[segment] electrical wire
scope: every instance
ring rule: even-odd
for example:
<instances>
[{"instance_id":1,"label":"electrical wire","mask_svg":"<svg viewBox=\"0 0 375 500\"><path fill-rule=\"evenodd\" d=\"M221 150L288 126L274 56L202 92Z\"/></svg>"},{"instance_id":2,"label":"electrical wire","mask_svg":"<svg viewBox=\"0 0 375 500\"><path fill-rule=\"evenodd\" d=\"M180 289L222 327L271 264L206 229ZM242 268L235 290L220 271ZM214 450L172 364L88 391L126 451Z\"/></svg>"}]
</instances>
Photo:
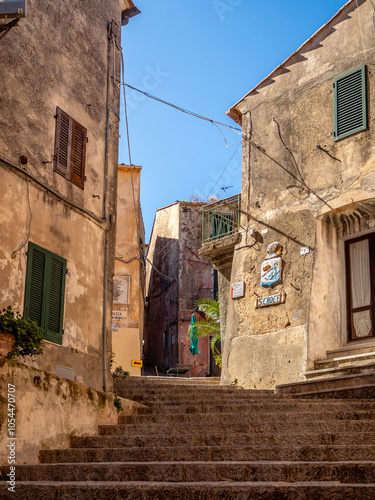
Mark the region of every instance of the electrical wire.
<instances>
[{"instance_id":1,"label":"electrical wire","mask_svg":"<svg viewBox=\"0 0 375 500\"><path fill-rule=\"evenodd\" d=\"M295 175L291 172L279 162L270 156L266 151L266 150L251 140L244 136L243 135L244 140L245 140L264 155L286 172L303 186L310 192L316 196L322 203L326 205L332 210L333 208L331 205L322 198L305 183L305 181L300 179Z\"/></svg>"},{"instance_id":2,"label":"electrical wire","mask_svg":"<svg viewBox=\"0 0 375 500\"><path fill-rule=\"evenodd\" d=\"M133 174L133 166L131 156L130 137L129 130L128 115L127 110L126 87L124 83L125 81L125 68L123 50L119 47L118 48L121 54L122 70L122 80L124 99L124 109L126 125L127 140L128 146L129 163L131 176L131 180L133 201L134 211L137 228L140 230L140 224L138 214L138 209L135 198L135 192Z\"/></svg>"},{"instance_id":3,"label":"electrical wire","mask_svg":"<svg viewBox=\"0 0 375 500\"><path fill-rule=\"evenodd\" d=\"M137 88L123 82L123 85L144 95L159 102L169 106L175 109L187 114L208 122L222 126L237 133L242 134L242 130L236 127L230 126L209 118L205 117L204 116L188 110L179 106L173 104L160 98L159 98Z\"/></svg>"},{"instance_id":4,"label":"electrical wire","mask_svg":"<svg viewBox=\"0 0 375 500\"><path fill-rule=\"evenodd\" d=\"M293 153L288 147L285 143L282 137L281 132L280 126L276 118L273 118L273 120L277 125L278 129L278 133L280 140L287 151L289 152L292 157L301 181L303 182L303 178L300 170L294 155Z\"/></svg>"},{"instance_id":5,"label":"electrical wire","mask_svg":"<svg viewBox=\"0 0 375 500\"><path fill-rule=\"evenodd\" d=\"M175 281L175 279L167 276L160 272L151 261L147 258L146 259L148 263L149 261L149 263L158 274L164 278L172 281Z\"/></svg>"},{"instance_id":6,"label":"electrical wire","mask_svg":"<svg viewBox=\"0 0 375 500\"><path fill-rule=\"evenodd\" d=\"M233 154L225 167L221 173L215 184L207 196L207 198L209 197L218 183L221 178L224 174L229 165L233 159L239 148L242 143L239 143L239 144Z\"/></svg>"},{"instance_id":7,"label":"electrical wire","mask_svg":"<svg viewBox=\"0 0 375 500\"><path fill-rule=\"evenodd\" d=\"M25 240L20 246L19 248L12 253L12 259L14 259L15 258L17 253L26 246L29 240L31 232L32 214L30 202L29 184L29 180L30 179L26 178L27 192L27 199L29 214L29 221L26 239Z\"/></svg>"}]
</instances>

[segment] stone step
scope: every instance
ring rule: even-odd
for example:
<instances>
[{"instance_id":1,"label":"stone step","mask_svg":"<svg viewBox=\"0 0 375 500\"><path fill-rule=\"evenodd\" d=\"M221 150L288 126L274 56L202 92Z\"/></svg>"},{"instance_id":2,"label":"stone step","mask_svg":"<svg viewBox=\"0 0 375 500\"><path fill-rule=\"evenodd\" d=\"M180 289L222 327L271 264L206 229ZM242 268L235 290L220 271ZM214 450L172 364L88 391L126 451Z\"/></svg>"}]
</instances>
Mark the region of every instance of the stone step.
<instances>
[{"instance_id":1,"label":"stone step","mask_svg":"<svg viewBox=\"0 0 375 500\"><path fill-rule=\"evenodd\" d=\"M255 445L253 446L198 446L194 447L182 446L151 448L142 448L138 447L130 448L74 448L58 450L41 450L39 456L41 463L65 463L88 462L109 462L166 461L260 461L344 461L375 461L375 448L371 445L305 445L301 446L285 445L271 446Z\"/></svg>"},{"instance_id":2,"label":"stone step","mask_svg":"<svg viewBox=\"0 0 375 500\"><path fill-rule=\"evenodd\" d=\"M174 377L170 376L166 377L162 376L129 376L125 378L115 378L115 384L118 382L125 383L128 385L140 385L144 386L153 385L169 385L167 386L174 385L190 386L192 385L205 386L207 385L220 386L220 377Z\"/></svg>"},{"instance_id":3,"label":"stone step","mask_svg":"<svg viewBox=\"0 0 375 500\"><path fill-rule=\"evenodd\" d=\"M342 362L330 360L315 362L315 370L304 372L305 377L309 380L346 376L353 375L358 376L375 374L375 363L368 363L364 364L362 363Z\"/></svg>"},{"instance_id":4,"label":"stone step","mask_svg":"<svg viewBox=\"0 0 375 500\"><path fill-rule=\"evenodd\" d=\"M238 401L229 405L229 407L233 412L247 413L252 412L275 412L282 411L301 412L312 411L315 413L319 411L375 411L375 402L365 401L349 400L320 401L316 399L290 399L281 401L276 404L272 401L268 402L260 401L250 402L245 400L244 402ZM207 402L198 405L193 402L189 403L165 405L154 404L150 407L139 409L138 414L156 414L200 413L204 414L220 412L226 412L228 409L228 405L222 402L218 403Z\"/></svg>"},{"instance_id":5,"label":"stone step","mask_svg":"<svg viewBox=\"0 0 375 500\"><path fill-rule=\"evenodd\" d=\"M375 371L375 351L370 353L358 354L350 356L343 356L343 357L320 360L315 362L315 369L318 370L328 368L338 368L340 367L350 369L350 368L357 369L372 369L372 371Z\"/></svg>"},{"instance_id":6,"label":"stone step","mask_svg":"<svg viewBox=\"0 0 375 500\"><path fill-rule=\"evenodd\" d=\"M226 446L249 445L344 445L354 445L375 444L375 432L339 433L308 432L302 433L240 433L232 434L228 433L223 435L217 431L212 434L187 434L173 435L169 434L149 435L114 435L92 436L73 436L71 439L71 448L115 448L138 447L151 448L160 447L183 446Z\"/></svg>"},{"instance_id":7,"label":"stone step","mask_svg":"<svg viewBox=\"0 0 375 500\"><path fill-rule=\"evenodd\" d=\"M334 350L330 350L326 352L327 358L328 359L338 358L348 356L353 356L358 354L362 354L371 352L375 352L375 343L372 339L371 341L359 342L352 343L339 349Z\"/></svg>"},{"instance_id":8,"label":"stone step","mask_svg":"<svg viewBox=\"0 0 375 500\"><path fill-rule=\"evenodd\" d=\"M242 461L222 462L187 461L183 462L138 462L98 463L40 464L32 466L17 466L17 486L19 481L65 481L67 477L72 481L115 481L122 482L133 481L203 482L221 481L224 477L226 481L267 481L280 482L333 481L344 483L375 483L375 462L371 461L333 462L310 462L306 461L289 463L281 461L267 462Z\"/></svg>"},{"instance_id":9,"label":"stone step","mask_svg":"<svg viewBox=\"0 0 375 500\"><path fill-rule=\"evenodd\" d=\"M239 422L244 422L273 421L276 415L275 411L268 412L251 410L247 413L241 412L234 412L226 406L222 411L210 412L209 414L198 412L189 412L173 413L120 416L118 420L119 424L166 423L181 423L185 422L200 423L207 423L207 419L209 418L210 425L224 421ZM375 420L375 410L363 411L315 411L313 417L311 412L300 412L296 407L295 411L282 411L278 408L277 417L292 423L298 418L298 422L305 421L311 423L312 419L322 421L351 420Z\"/></svg>"},{"instance_id":10,"label":"stone step","mask_svg":"<svg viewBox=\"0 0 375 500\"><path fill-rule=\"evenodd\" d=\"M310 393L312 394L317 391L328 390L332 391L342 389L356 388L360 386L375 387L375 371L374 373L359 375L351 375L321 379L317 379L288 384L284 384L275 386L275 390L276 394L287 394Z\"/></svg>"},{"instance_id":11,"label":"stone step","mask_svg":"<svg viewBox=\"0 0 375 500\"><path fill-rule=\"evenodd\" d=\"M139 403L144 406L152 408L157 407L164 407L181 405L188 406L194 405L198 407L205 405L210 405L214 406L220 404L225 400L225 404L230 406L240 404L245 404L245 405L268 402L274 404L272 399L268 400L263 398L259 399L244 399L218 398L214 399L198 398L197 399L191 398L180 398L182 397L170 398L167 400L161 400L156 397L152 399L139 398L133 397L135 398L127 398ZM286 397L282 396L281 400L289 400L293 399L294 395L287 395Z\"/></svg>"},{"instance_id":12,"label":"stone step","mask_svg":"<svg viewBox=\"0 0 375 500\"><path fill-rule=\"evenodd\" d=\"M239 390L230 390L223 389L219 391L207 388L194 390L190 388L183 390L179 388L174 388L173 390L167 389L147 389L143 390L135 388L133 389L122 388L115 390L116 395L128 398L137 397L150 397L148 398L156 397L160 399L166 399L178 396L182 398L206 398L219 399L224 397L237 398L250 398L257 399L267 397L274 398L274 392L269 391L265 394L262 394L257 391Z\"/></svg>"},{"instance_id":13,"label":"stone step","mask_svg":"<svg viewBox=\"0 0 375 500\"><path fill-rule=\"evenodd\" d=\"M283 419L266 422L242 419L244 420L239 422L227 421L221 421L219 427L223 433L289 433L310 432L312 427L317 429L321 432L334 433L341 432L345 433L362 432L375 432L375 420L348 420L326 421L313 420L300 421L296 420L291 422ZM142 434L146 436L150 434L156 435L163 434L212 434L217 432L218 426L212 426L208 420L206 425L198 425L194 422L174 423L159 423L125 424L109 425L99 426L99 435L121 435Z\"/></svg>"},{"instance_id":14,"label":"stone step","mask_svg":"<svg viewBox=\"0 0 375 500\"><path fill-rule=\"evenodd\" d=\"M319 481L293 483L281 482L229 482L224 480L217 482L198 482L184 483L162 482L109 482L97 481L73 482L69 481L61 482L17 482L17 498L28 500L44 499L49 500L109 500L169 500L173 499L186 500L247 500L251 499L274 500L335 500L339 499L354 500L373 500L375 496L375 484L342 484L335 481ZM0 484L0 500L9 499L9 495L5 484Z\"/></svg>"}]
</instances>

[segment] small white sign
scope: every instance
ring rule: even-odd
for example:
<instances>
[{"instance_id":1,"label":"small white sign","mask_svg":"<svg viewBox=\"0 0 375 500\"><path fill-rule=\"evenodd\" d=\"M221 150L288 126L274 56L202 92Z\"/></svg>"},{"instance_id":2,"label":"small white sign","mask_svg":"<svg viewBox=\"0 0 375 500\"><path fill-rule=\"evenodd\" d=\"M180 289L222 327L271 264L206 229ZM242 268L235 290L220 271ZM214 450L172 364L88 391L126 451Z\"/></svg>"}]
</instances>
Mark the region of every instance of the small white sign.
<instances>
[{"instance_id":1,"label":"small white sign","mask_svg":"<svg viewBox=\"0 0 375 500\"><path fill-rule=\"evenodd\" d=\"M300 255L304 255L310 253L310 247L301 247L300 251Z\"/></svg>"},{"instance_id":2,"label":"small white sign","mask_svg":"<svg viewBox=\"0 0 375 500\"><path fill-rule=\"evenodd\" d=\"M231 287L231 298L234 299L244 297L245 286L245 282L241 281L243 282L237 282L232 284Z\"/></svg>"}]
</instances>

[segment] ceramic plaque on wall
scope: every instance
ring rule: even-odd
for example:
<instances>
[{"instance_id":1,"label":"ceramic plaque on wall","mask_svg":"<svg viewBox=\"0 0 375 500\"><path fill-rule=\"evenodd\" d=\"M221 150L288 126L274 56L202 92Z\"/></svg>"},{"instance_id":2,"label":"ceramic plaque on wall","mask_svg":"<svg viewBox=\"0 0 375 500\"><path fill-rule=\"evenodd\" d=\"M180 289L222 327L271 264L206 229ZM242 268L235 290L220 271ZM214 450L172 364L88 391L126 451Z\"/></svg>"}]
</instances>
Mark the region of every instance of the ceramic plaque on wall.
<instances>
[{"instance_id":1,"label":"ceramic plaque on wall","mask_svg":"<svg viewBox=\"0 0 375 500\"><path fill-rule=\"evenodd\" d=\"M267 246L267 256L262 263L261 268L261 285L269 287L273 285L281 282L282 270L282 257L281 259L282 247L279 242L275 242Z\"/></svg>"}]
</instances>

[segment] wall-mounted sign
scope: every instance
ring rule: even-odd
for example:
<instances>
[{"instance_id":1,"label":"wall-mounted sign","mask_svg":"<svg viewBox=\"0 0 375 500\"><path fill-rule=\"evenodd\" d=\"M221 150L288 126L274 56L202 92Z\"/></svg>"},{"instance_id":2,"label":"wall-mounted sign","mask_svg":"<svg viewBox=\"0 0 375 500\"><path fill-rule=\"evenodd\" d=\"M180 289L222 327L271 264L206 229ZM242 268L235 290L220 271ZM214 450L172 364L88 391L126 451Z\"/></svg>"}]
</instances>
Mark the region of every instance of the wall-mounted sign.
<instances>
[{"instance_id":1,"label":"wall-mounted sign","mask_svg":"<svg viewBox=\"0 0 375 500\"><path fill-rule=\"evenodd\" d=\"M112 313L112 318L113 322L118 322L125 321L126 319L126 311L124 310L113 310Z\"/></svg>"},{"instance_id":2,"label":"wall-mounted sign","mask_svg":"<svg viewBox=\"0 0 375 500\"><path fill-rule=\"evenodd\" d=\"M282 257L281 259L282 247L279 242L275 242L268 245L267 250L267 256L262 263L261 268L261 285L269 287L281 281L282 265Z\"/></svg>"},{"instance_id":3,"label":"wall-mounted sign","mask_svg":"<svg viewBox=\"0 0 375 500\"><path fill-rule=\"evenodd\" d=\"M112 331L114 332L118 332L119 328L118 324L116 323L112 323Z\"/></svg>"},{"instance_id":4,"label":"wall-mounted sign","mask_svg":"<svg viewBox=\"0 0 375 500\"><path fill-rule=\"evenodd\" d=\"M304 255L310 253L310 247L301 247L300 250L300 255Z\"/></svg>"},{"instance_id":5,"label":"wall-mounted sign","mask_svg":"<svg viewBox=\"0 0 375 500\"><path fill-rule=\"evenodd\" d=\"M131 362L131 366L134 367L140 367L140 369L143 365L143 364L142 360L132 360Z\"/></svg>"},{"instance_id":6,"label":"wall-mounted sign","mask_svg":"<svg viewBox=\"0 0 375 500\"><path fill-rule=\"evenodd\" d=\"M245 282L241 281L243 282L237 282L232 284L231 287L231 298L234 299L244 297L245 289Z\"/></svg>"},{"instance_id":7,"label":"wall-mounted sign","mask_svg":"<svg viewBox=\"0 0 375 500\"><path fill-rule=\"evenodd\" d=\"M126 275L115 275L113 279L113 300L115 304L129 304L129 294L130 280L130 276Z\"/></svg>"},{"instance_id":8,"label":"wall-mounted sign","mask_svg":"<svg viewBox=\"0 0 375 500\"><path fill-rule=\"evenodd\" d=\"M255 302L254 306L256 307L254 308L260 308L269 306L274 305L278 305L284 303L285 303L286 297L286 296L285 292L280 292L271 296L263 297L258 297Z\"/></svg>"}]
</instances>

